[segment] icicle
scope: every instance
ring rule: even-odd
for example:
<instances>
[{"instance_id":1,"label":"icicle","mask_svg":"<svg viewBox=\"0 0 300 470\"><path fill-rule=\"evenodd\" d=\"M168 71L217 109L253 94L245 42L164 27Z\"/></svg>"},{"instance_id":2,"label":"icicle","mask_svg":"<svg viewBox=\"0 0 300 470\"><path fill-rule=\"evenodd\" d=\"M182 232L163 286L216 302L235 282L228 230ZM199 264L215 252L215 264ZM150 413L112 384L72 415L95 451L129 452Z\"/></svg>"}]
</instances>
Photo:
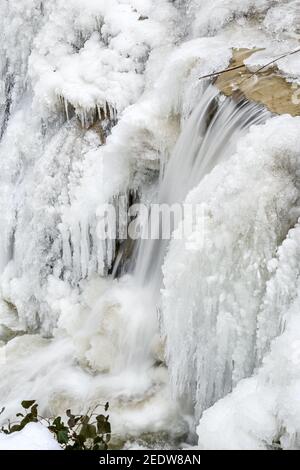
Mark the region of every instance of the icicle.
<instances>
[{"instance_id":1,"label":"icicle","mask_svg":"<svg viewBox=\"0 0 300 470\"><path fill-rule=\"evenodd\" d=\"M110 121L110 106L108 102L106 102L106 110L107 120Z\"/></svg>"},{"instance_id":2,"label":"icicle","mask_svg":"<svg viewBox=\"0 0 300 470\"><path fill-rule=\"evenodd\" d=\"M127 234L128 216L127 212L128 210L128 195L127 193L119 196L118 201L118 233L119 239L125 239Z\"/></svg>"},{"instance_id":3,"label":"icicle","mask_svg":"<svg viewBox=\"0 0 300 470\"><path fill-rule=\"evenodd\" d=\"M63 256L63 262L64 266L70 269L72 264L72 257L70 245L70 234L68 228L64 225L66 224L60 224L59 229L61 233L62 237L62 242L63 248L62 246Z\"/></svg>"},{"instance_id":4,"label":"icicle","mask_svg":"<svg viewBox=\"0 0 300 470\"><path fill-rule=\"evenodd\" d=\"M67 119L68 122L69 120L69 115L68 106L68 102L64 97L64 103L65 111Z\"/></svg>"},{"instance_id":5,"label":"icicle","mask_svg":"<svg viewBox=\"0 0 300 470\"><path fill-rule=\"evenodd\" d=\"M101 122L101 111L100 106L98 103L96 106L98 118Z\"/></svg>"},{"instance_id":6,"label":"icicle","mask_svg":"<svg viewBox=\"0 0 300 470\"><path fill-rule=\"evenodd\" d=\"M85 128L85 112L81 107L80 109L80 120L82 128Z\"/></svg>"},{"instance_id":7,"label":"icicle","mask_svg":"<svg viewBox=\"0 0 300 470\"><path fill-rule=\"evenodd\" d=\"M105 244L105 240L104 240L97 238L97 257L98 271L97 271L100 276L104 276L105 272L105 261L104 263L106 249Z\"/></svg>"},{"instance_id":8,"label":"icicle","mask_svg":"<svg viewBox=\"0 0 300 470\"><path fill-rule=\"evenodd\" d=\"M101 120L104 121L105 119L105 115L104 108L102 107L100 108Z\"/></svg>"},{"instance_id":9,"label":"icicle","mask_svg":"<svg viewBox=\"0 0 300 470\"><path fill-rule=\"evenodd\" d=\"M83 278L87 277L88 273L89 256L90 252L89 239L89 228L88 219L87 221L86 219L81 221L80 226L80 233L81 237L80 248L80 256L81 272L82 278Z\"/></svg>"},{"instance_id":10,"label":"icicle","mask_svg":"<svg viewBox=\"0 0 300 470\"><path fill-rule=\"evenodd\" d=\"M73 273L77 282L81 277L81 272L80 251L80 227L79 223L75 223L71 228L71 238L73 249Z\"/></svg>"},{"instance_id":11,"label":"icicle","mask_svg":"<svg viewBox=\"0 0 300 470\"><path fill-rule=\"evenodd\" d=\"M113 118L115 125L117 122L117 111L116 106L113 106Z\"/></svg>"},{"instance_id":12,"label":"icicle","mask_svg":"<svg viewBox=\"0 0 300 470\"><path fill-rule=\"evenodd\" d=\"M88 275L89 277L93 275L93 274L97 272L97 245L96 224L96 217L93 217L92 220L89 225L88 238L89 236L89 250L90 248L89 258Z\"/></svg>"}]
</instances>

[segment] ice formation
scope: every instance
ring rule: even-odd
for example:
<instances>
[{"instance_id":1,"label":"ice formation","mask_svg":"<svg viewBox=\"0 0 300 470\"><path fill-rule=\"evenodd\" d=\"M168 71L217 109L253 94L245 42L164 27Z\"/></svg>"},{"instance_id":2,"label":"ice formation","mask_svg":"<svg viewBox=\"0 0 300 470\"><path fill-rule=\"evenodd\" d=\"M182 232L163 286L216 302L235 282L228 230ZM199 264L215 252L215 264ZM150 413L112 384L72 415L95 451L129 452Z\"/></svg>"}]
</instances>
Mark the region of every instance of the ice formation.
<instances>
[{"instance_id":1,"label":"ice formation","mask_svg":"<svg viewBox=\"0 0 300 470\"><path fill-rule=\"evenodd\" d=\"M227 393L243 378L252 374L256 364L256 331L260 337L260 348L267 348L270 338L277 336L280 330L280 318L276 319L274 310L260 309L261 305L270 306L270 294L281 297L279 288L271 286L270 271L278 247L290 229L297 221L299 214L299 183L298 179L300 143L299 137L300 119L284 116L270 119L266 124L253 127L247 135L239 141L237 152L229 160L217 166L188 196L188 201L201 204L203 209L195 223L195 233L203 231L203 240L191 246L188 239L172 241L164 266L164 327L173 380L179 393L191 397L199 410L199 415L209 406ZM263 304L266 284L270 293ZM189 273L199 273L191 277Z\"/></svg>"},{"instance_id":2,"label":"ice formation","mask_svg":"<svg viewBox=\"0 0 300 470\"><path fill-rule=\"evenodd\" d=\"M253 72L273 58L299 47L299 3L294 0L109 0L53 0L0 0L0 222L0 293L0 396L6 408L2 421L15 412L22 399L36 399L44 413L61 413L69 407L83 411L87 404L109 399L112 411L112 427L123 442L130 436L136 438L151 433L160 439L167 434L172 445L194 436L196 424L200 448L267 448L279 441L282 448L299 448L300 415L298 410L299 374L298 308L300 117L267 115L263 109L239 106L223 98L200 77L226 68L232 56L232 48L260 48L246 62ZM109 220L108 227L121 235L127 227L126 211L134 200L150 201L158 199L200 205L201 210L194 221L194 232L190 239L173 240L168 244L141 245L135 269L116 280L120 241L99 239L98 231L103 205L111 202L118 209L119 221ZM278 61L278 74L296 85L299 81L299 54ZM201 157L195 166L189 164L197 154ZM241 119L241 108L250 119Z\"/></svg>"}]
</instances>

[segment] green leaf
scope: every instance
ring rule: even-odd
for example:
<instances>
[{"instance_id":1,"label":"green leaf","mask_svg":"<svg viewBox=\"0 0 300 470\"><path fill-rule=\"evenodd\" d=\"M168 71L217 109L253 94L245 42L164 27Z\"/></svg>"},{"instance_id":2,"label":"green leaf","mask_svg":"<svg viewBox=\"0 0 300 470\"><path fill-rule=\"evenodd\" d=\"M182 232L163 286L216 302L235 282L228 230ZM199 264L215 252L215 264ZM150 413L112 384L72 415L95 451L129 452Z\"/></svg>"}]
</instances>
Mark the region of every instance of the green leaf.
<instances>
[{"instance_id":1,"label":"green leaf","mask_svg":"<svg viewBox=\"0 0 300 470\"><path fill-rule=\"evenodd\" d=\"M56 418L55 419L52 424L52 425L56 427L57 431L66 429L66 427L64 423L64 422L61 421L61 417L60 416Z\"/></svg>"},{"instance_id":2,"label":"green leaf","mask_svg":"<svg viewBox=\"0 0 300 470\"><path fill-rule=\"evenodd\" d=\"M38 404L36 404L31 407L31 412L32 416L37 417L38 413L37 411L38 407Z\"/></svg>"},{"instance_id":3,"label":"green leaf","mask_svg":"<svg viewBox=\"0 0 300 470\"><path fill-rule=\"evenodd\" d=\"M69 421L68 419L67 423L70 428L76 427L74 426L79 422L82 417L83 416L77 416L73 414L72 413L70 409L68 409L67 411L66 409L66 414L69 418Z\"/></svg>"},{"instance_id":4,"label":"green leaf","mask_svg":"<svg viewBox=\"0 0 300 470\"><path fill-rule=\"evenodd\" d=\"M20 431L20 425L13 425L10 429L10 433L14 433L15 432Z\"/></svg>"},{"instance_id":5,"label":"green leaf","mask_svg":"<svg viewBox=\"0 0 300 470\"><path fill-rule=\"evenodd\" d=\"M67 422L67 425L71 428L73 428L76 424L76 420L72 415L72 418L71 416Z\"/></svg>"},{"instance_id":6,"label":"green leaf","mask_svg":"<svg viewBox=\"0 0 300 470\"><path fill-rule=\"evenodd\" d=\"M105 413L109 408L109 403L108 401L105 405Z\"/></svg>"},{"instance_id":7,"label":"green leaf","mask_svg":"<svg viewBox=\"0 0 300 470\"><path fill-rule=\"evenodd\" d=\"M86 439L84 440L91 438L95 438L97 435L97 431L95 426L91 424L83 424L80 431L80 435Z\"/></svg>"},{"instance_id":8,"label":"green leaf","mask_svg":"<svg viewBox=\"0 0 300 470\"><path fill-rule=\"evenodd\" d=\"M111 433L111 427L109 422L108 421L108 417L106 417L103 415L99 415L96 417L97 423L97 429L99 434L107 434Z\"/></svg>"},{"instance_id":9,"label":"green leaf","mask_svg":"<svg viewBox=\"0 0 300 470\"><path fill-rule=\"evenodd\" d=\"M27 400L23 401L22 400L21 404L23 408L28 409L36 402L36 400L32 400L26 401Z\"/></svg>"},{"instance_id":10,"label":"green leaf","mask_svg":"<svg viewBox=\"0 0 300 470\"><path fill-rule=\"evenodd\" d=\"M53 422L53 426L60 427L62 423L61 422L61 417L59 416L55 418Z\"/></svg>"},{"instance_id":11,"label":"green leaf","mask_svg":"<svg viewBox=\"0 0 300 470\"><path fill-rule=\"evenodd\" d=\"M67 444L69 440L69 437L67 428L63 430L59 430L57 433L57 439L60 444Z\"/></svg>"},{"instance_id":12,"label":"green leaf","mask_svg":"<svg viewBox=\"0 0 300 470\"><path fill-rule=\"evenodd\" d=\"M101 414L99 415L97 415L96 418L97 422L105 422L106 420L105 416Z\"/></svg>"},{"instance_id":13,"label":"green leaf","mask_svg":"<svg viewBox=\"0 0 300 470\"><path fill-rule=\"evenodd\" d=\"M19 425L20 430L24 428L28 423L32 422L36 422L38 421L36 416L35 416L30 413L29 413L22 419Z\"/></svg>"},{"instance_id":14,"label":"green leaf","mask_svg":"<svg viewBox=\"0 0 300 470\"><path fill-rule=\"evenodd\" d=\"M96 426L95 426L91 424L87 424L89 425L85 425L87 426L86 433L87 438L95 438L97 435L97 431Z\"/></svg>"}]
</instances>

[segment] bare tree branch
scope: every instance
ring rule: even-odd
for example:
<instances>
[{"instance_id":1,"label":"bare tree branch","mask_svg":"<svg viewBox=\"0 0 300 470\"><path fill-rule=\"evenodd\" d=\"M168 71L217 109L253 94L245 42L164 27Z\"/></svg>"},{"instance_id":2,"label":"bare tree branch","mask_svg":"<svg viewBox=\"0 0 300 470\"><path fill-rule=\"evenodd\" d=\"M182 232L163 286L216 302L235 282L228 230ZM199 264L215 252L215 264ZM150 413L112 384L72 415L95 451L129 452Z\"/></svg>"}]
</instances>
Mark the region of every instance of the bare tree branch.
<instances>
[{"instance_id":1,"label":"bare tree branch","mask_svg":"<svg viewBox=\"0 0 300 470\"><path fill-rule=\"evenodd\" d=\"M300 52L300 48L297 49L291 52L286 53L275 59L274 59L263 66L256 71L251 74L250 77L246 78L246 80L250 79L251 77L260 72L270 65L286 57L294 54ZM199 77L199 80L213 77L218 76L227 72L247 67L244 65L245 64L241 65L230 68L225 69L218 72L214 72L214 73Z\"/></svg>"},{"instance_id":2,"label":"bare tree branch","mask_svg":"<svg viewBox=\"0 0 300 470\"><path fill-rule=\"evenodd\" d=\"M217 76L224 73L238 69L247 67L244 65L239 65L234 67L225 69L218 72L216 72L203 76L199 77L199 80L212 77Z\"/></svg>"}]
</instances>

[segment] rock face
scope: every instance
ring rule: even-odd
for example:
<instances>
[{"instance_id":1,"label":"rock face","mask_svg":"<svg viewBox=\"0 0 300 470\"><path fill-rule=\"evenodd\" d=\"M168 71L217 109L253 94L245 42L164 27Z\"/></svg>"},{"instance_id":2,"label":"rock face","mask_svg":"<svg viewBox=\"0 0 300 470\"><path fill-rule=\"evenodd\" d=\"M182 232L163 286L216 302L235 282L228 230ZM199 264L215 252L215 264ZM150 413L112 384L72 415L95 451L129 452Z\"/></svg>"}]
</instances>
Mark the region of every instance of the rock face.
<instances>
[{"instance_id":1,"label":"rock face","mask_svg":"<svg viewBox=\"0 0 300 470\"><path fill-rule=\"evenodd\" d=\"M231 96L236 92L241 92L250 100L255 101L264 105L272 112L276 114L289 114L293 116L300 116L300 87L293 83L289 83L280 73L275 64L271 66L255 73L251 71L246 66L222 73L217 79L215 85L227 96ZM228 69L243 66L244 62L259 49L233 49L233 56Z\"/></svg>"}]
</instances>

